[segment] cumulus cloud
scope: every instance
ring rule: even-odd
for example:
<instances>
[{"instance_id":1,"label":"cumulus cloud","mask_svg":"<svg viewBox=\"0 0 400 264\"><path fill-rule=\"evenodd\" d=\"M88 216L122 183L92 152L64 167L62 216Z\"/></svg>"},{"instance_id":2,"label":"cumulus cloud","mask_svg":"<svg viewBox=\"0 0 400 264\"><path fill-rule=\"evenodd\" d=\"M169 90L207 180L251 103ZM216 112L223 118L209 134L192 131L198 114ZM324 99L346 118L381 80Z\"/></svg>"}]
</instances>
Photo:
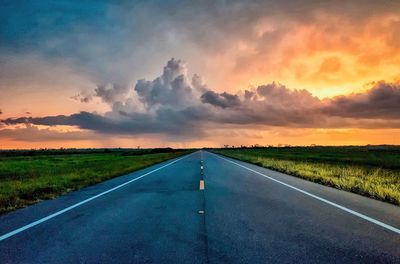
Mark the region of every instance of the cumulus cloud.
<instances>
[{"instance_id":1,"label":"cumulus cloud","mask_svg":"<svg viewBox=\"0 0 400 264\"><path fill-rule=\"evenodd\" d=\"M189 104L192 100L195 91L188 79L186 66L184 61L173 59L169 60L163 71L162 75L152 81L148 81L144 79L138 81L135 87L139 99L146 107L151 108L154 106L169 106L173 105L178 106L184 106ZM198 85L197 80L194 84Z\"/></svg>"},{"instance_id":2,"label":"cumulus cloud","mask_svg":"<svg viewBox=\"0 0 400 264\"><path fill-rule=\"evenodd\" d=\"M81 111L77 114L40 117L24 117L3 119L2 123L6 125L15 125L19 124L52 126L61 125L72 126L101 133L127 135L132 134L162 134L174 137L198 137L210 130L232 125L237 127L246 126L270 126L316 128L349 127L362 128L383 127L400 128L400 83L377 82L365 92L324 99L319 99L306 90L290 89L282 84L275 82L257 87L234 94L225 92L218 93L209 89L198 75L188 77L186 65L182 60L171 59L164 68L160 76L151 81L142 79L138 81L132 92L124 86L113 85L97 87L96 94L111 105L111 111L101 114Z\"/></svg>"},{"instance_id":3,"label":"cumulus cloud","mask_svg":"<svg viewBox=\"0 0 400 264\"><path fill-rule=\"evenodd\" d=\"M171 59L167 63L160 76L151 81L143 79L139 80L132 91L125 86L116 85L98 86L95 90L95 96L100 98L111 106L111 110L103 115L83 111L69 116L64 115L41 117L31 117L9 118L1 121L7 125L24 124L32 124L49 126L62 125L73 126L102 133L119 134L147 134L152 133L187 136L197 136L203 133L201 120L206 120L209 110L202 106L199 97L206 87L200 76L194 75L191 79L188 75L185 63L181 60ZM129 95L131 91L136 93L133 95Z\"/></svg>"}]
</instances>

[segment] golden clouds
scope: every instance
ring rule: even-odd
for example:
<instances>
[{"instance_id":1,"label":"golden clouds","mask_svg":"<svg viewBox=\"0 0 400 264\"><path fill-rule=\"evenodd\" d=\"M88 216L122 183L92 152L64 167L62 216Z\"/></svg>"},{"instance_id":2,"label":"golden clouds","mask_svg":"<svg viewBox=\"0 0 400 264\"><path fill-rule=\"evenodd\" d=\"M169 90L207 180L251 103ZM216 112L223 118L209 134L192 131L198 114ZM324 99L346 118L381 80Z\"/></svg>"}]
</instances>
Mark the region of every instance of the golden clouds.
<instances>
[{"instance_id":1,"label":"golden clouds","mask_svg":"<svg viewBox=\"0 0 400 264\"><path fill-rule=\"evenodd\" d=\"M296 21L284 20L280 17L261 18L252 27L250 36L233 40L232 45L228 46L225 53L219 55L218 67L226 70L222 78L215 79L211 78L211 85L234 91L245 88L250 84L255 86L274 81L282 82L291 87L308 90L319 97L332 96L357 91L366 83L378 80L394 81L399 76L400 54L400 36L399 28L400 18L398 14L385 13L358 20L355 18L342 16L324 11L318 11L307 21Z\"/></svg>"}]
</instances>

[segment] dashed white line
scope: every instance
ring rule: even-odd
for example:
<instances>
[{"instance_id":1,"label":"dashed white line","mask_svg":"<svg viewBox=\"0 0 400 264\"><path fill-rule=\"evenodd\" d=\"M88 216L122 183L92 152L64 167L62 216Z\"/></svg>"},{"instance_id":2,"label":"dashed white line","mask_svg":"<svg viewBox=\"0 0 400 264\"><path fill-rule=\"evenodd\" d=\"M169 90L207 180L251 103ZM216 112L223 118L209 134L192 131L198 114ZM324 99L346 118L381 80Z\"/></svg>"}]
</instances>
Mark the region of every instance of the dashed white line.
<instances>
[{"instance_id":1,"label":"dashed white line","mask_svg":"<svg viewBox=\"0 0 400 264\"><path fill-rule=\"evenodd\" d=\"M226 161L236 165L257 174L262 176L268 179L283 185L287 187L302 193L313 198L337 208L358 217L375 224L389 230L398 234L400 234L400 229L397 228L370 217L343 206L330 201L326 199L313 194L293 186L264 174L252 169L235 162L212 153L214 155Z\"/></svg>"}]
</instances>

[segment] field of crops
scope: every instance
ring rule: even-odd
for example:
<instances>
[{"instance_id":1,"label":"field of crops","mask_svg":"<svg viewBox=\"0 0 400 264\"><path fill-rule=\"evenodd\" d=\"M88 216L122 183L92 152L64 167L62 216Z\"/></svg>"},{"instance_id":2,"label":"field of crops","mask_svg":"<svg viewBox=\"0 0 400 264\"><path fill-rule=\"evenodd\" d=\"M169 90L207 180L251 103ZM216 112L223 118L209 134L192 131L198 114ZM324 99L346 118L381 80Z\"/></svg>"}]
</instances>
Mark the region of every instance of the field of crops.
<instances>
[{"instance_id":1,"label":"field of crops","mask_svg":"<svg viewBox=\"0 0 400 264\"><path fill-rule=\"evenodd\" d=\"M50 199L67 192L100 182L113 177L121 175L188 153L188 151L175 151L170 149L158 150L104 150L64 150L60 151L56 150L36 151L0 151L0 213L2 213L34 203L44 199Z\"/></svg>"},{"instance_id":2,"label":"field of crops","mask_svg":"<svg viewBox=\"0 0 400 264\"><path fill-rule=\"evenodd\" d=\"M230 157L255 164L278 171L319 183L385 201L395 204L400 205L400 147L392 146L376 147L304 147L262 148L224 149L217 149L213 151Z\"/></svg>"}]
</instances>

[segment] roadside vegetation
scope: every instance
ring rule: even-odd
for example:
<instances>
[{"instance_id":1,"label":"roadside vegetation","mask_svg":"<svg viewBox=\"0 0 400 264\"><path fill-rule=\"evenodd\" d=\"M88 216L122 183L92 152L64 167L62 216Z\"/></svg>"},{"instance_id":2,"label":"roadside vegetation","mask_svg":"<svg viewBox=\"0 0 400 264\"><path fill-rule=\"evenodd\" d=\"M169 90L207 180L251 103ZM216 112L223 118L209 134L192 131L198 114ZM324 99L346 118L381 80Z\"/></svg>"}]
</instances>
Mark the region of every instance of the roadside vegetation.
<instances>
[{"instance_id":1,"label":"roadside vegetation","mask_svg":"<svg viewBox=\"0 0 400 264\"><path fill-rule=\"evenodd\" d=\"M16 151L0 151L0 213L2 213L32 204L45 199L51 199L65 193L115 177L129 173L142 168L180 156L189 152L189 151L167 149L150 149L146 150L124 149L95 149L77 150L66 149L64 150L38 150Z\"/></svg>"},{"instance_id":2,"label":"roadside vegetation","mask_svg":"<svg viewBox=\"0 0 400 264\"><path fill-rule=\"evenodd\" d=\"M223 149L214 149L213 151L220 154L298 177L336 188L352 192L398 205L400 205L400 147L394 146L367 146L365 147L282 147Z\"/></svg>"}]
</instances>

